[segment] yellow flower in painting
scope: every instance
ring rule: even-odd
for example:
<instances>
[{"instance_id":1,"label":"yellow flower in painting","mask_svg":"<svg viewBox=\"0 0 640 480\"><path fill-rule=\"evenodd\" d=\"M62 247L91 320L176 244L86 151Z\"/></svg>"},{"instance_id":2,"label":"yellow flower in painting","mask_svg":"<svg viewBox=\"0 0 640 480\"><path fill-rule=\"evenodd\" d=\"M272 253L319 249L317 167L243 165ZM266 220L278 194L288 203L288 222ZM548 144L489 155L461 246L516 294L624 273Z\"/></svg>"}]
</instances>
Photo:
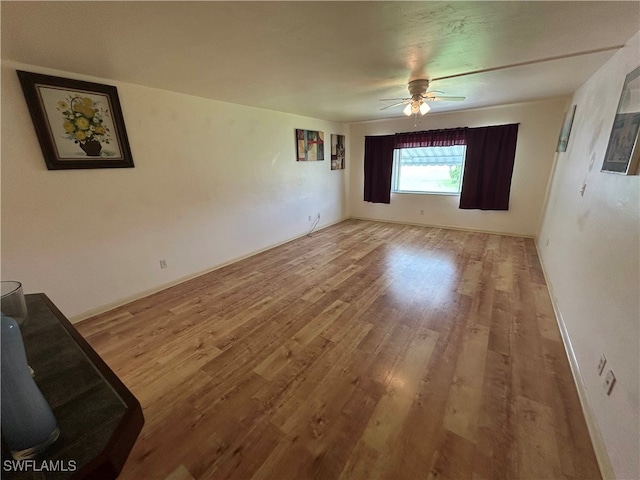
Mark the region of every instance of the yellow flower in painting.
<instances>
[{"instance_id":1,"label":"yellow flower in painting","mask_svg":"<svg viewBox=\"0 0 640 480\"><path fill-rule=\"evenodd\" d=\"M83 117L79 117L76 121L76 126L81 130L86 130L88 129L90 125L88 120L87 119Z\"/></svg>"},{"instance_id":2,"label":"yellow flower in painting","mask_svg":"<svg viewBox=\"0 0 640 480\"><path fill-rule=\"evenodd\" d=\"M69 140L84 144L91 141L102 142L109 144L111 139L109 130L106 126L102 125L103 117L109 116L109 112L104 107L100 101L93 100L90 98L71 94L66 99L55 102L62 115L62 126L65 133L65 137Z\"/></svg>"},{"instance_id":3,"label":"yellow flower in painting","mask_svg":"<svg viewBox=\"0 0 640 480\"><path fill-rule=\"evenodd\" d=\"M88 107L84 105L76 105L75 107L74 105L74 110L82 115L87 118L93 118L95 111L93 108Z\"/></svg>"},{"instance_id":4,"label":"yellow flower in painting","mask_svg":"<svg viewBox=\"0 0 640 480\"><path fill-rule=\"evenodd\" d=\"M71 133L75 131L75 126L72 122L68 121L65 121L63 125L64 129L67 133Z\"/></svg>"}]
</instances>

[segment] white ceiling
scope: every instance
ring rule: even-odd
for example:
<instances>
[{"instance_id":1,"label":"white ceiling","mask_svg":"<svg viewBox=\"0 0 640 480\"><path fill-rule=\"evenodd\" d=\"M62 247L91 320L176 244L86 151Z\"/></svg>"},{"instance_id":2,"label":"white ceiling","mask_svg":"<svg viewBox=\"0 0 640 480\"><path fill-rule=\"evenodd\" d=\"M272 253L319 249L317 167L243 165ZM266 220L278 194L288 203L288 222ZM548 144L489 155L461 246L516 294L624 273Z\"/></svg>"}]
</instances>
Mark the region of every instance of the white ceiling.
<instances>
[{"instance_id":1,"label":"white ceiling","mask_svg":"<svg viewBox=\"0 0 640 480\"><path fill-rule=\"evenodd\" d=\"M402 116L402 106L382 111L380 98L407 97L407 81L418 78L435 78L556 57L564 58L433 82L431 89L443 91L445 95L466 96L465 102L432 102L432 111L439 112L496 105L570 94L640 29L640 2L597 1L423 2L386 1L288 2L269 1L261 2L17 2L1 1L1 46L3 59L237 103L335 121L349 122ZM600 49L609 50L577 56L573 54Z\"/></svg>"}]
</instances>

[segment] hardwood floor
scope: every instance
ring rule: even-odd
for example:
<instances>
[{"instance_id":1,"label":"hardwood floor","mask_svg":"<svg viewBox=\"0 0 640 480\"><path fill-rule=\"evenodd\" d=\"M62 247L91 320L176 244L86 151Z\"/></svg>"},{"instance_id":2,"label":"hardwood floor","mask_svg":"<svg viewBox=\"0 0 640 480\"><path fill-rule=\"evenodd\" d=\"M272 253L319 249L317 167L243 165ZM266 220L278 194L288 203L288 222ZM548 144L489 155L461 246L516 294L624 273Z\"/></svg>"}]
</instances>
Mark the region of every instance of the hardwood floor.
<instances>
[{"instance_id":1,"label":"hardwood floor","mask_svg":"<svg viewBox=\"0 0 640 480\"><path fill-rule=\"evenodd\" d=\"M125 479L439 479L586 479L600 476L533 240L470 232L349 220L85 321L76 326L143 404L146 424L120 478Z\"/></svg>"}]
</instances>

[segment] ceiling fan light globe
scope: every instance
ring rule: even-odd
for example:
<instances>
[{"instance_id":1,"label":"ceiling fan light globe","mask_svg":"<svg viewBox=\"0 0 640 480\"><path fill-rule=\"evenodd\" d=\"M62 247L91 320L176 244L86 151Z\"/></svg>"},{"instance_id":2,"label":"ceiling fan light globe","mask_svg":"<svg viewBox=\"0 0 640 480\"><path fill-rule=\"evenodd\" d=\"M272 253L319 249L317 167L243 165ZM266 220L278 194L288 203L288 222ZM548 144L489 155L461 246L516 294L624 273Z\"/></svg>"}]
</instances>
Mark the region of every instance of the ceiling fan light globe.
<instances>
[{"instance_id":1,"label":"ceiling fan light globe","mask_svg":"<svg viewBox=\"0 0 640 480\"><path fill-rule=\"evenodd\" d=\"M403 112L406 116L410 116L412 112L412 108L411 104L407 104L405 108L404 107Z\"/></svg>"},{"instance_id":2,"label":"ceiling fan light globe","mask_svg":"<svg viewBox=\"0 0 640 480\"><path fill-rule=\"evenodd\" d=\"M421 115L424 115L430 111L430 108L428 104L424 102L423 101L420 105L419 110Z\"/></svg>"},{"instance_id":3,"label":"ceiling fan light globe","mask_svg":"<svg viewBox=\"0 0 640 480\"><path fill-rule=\"evenodd\" d=\"M417 114L420 110L420 106L418 102L412 102L411 105L411 113Z\"/></svg>"}]
</instances>

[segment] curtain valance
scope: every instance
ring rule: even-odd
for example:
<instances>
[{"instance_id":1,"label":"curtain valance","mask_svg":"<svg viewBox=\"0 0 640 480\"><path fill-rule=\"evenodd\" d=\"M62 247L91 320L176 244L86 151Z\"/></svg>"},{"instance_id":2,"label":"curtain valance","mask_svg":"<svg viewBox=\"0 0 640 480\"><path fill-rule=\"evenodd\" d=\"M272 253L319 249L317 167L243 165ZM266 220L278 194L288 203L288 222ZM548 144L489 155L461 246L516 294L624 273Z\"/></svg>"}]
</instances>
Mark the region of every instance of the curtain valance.
<instances>
[{"instance_id":1,"label":"curtain valance","mask_svg":"<svg viewBox=\"0 0 640 480\"><path fill-rule=\"evenodd\" d=\"M457 145L466 145L466 135L467 127L462 128L435 130L417 132L395 133L395 148L438 147L445 147Z\"/></svg>"}]
</instances>

